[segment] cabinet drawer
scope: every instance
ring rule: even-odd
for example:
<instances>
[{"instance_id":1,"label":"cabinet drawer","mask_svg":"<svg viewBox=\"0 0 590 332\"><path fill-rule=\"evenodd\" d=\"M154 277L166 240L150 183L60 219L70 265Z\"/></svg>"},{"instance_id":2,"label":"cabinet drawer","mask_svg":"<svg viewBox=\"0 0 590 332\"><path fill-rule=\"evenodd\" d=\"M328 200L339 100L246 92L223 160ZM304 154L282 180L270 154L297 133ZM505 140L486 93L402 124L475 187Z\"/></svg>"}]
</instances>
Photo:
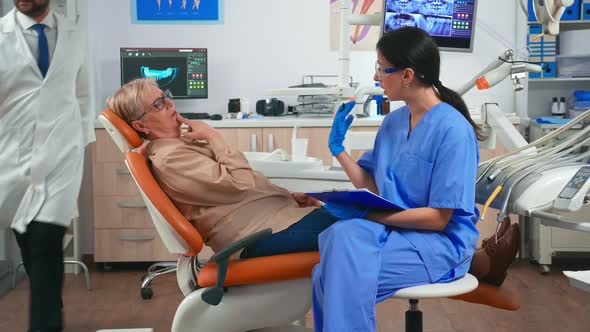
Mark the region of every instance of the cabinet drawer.
<instances>
[{"instance_id":1,"label":"cabinet drawer","mask_svg":"<svg viewBox=\"0 0 590 332\"><path fill-rule=\"evenodd\" d=\"M94 195L104 196L113 195L127 195L140 197L135 183L126 166L123 161L118 162L100 163L93 164L93 177Z\"/></svg>"},{"instance_id":2,"label":"cabinet drawer","mask_svg":"<svg viewBox=\"0 0 590 332\"><path fill-rule=\"evenodd\" d=\"M179 256L169 253L155 229L95 229L94 242L94 257L96 262L121 262L144 261L176 261Z\"/></svg>"},{"instance_id":3,"label":"cabinet drawer","mask_svg":"<svg viewBox=\"0 0 590 332\"><path fill-rule=\"evenodd\" d=\"M94 204L94 228L152 228L153 226L149 213L142 199L138 197L128 196L95 196Z\"/></svg>"}]
</instances>

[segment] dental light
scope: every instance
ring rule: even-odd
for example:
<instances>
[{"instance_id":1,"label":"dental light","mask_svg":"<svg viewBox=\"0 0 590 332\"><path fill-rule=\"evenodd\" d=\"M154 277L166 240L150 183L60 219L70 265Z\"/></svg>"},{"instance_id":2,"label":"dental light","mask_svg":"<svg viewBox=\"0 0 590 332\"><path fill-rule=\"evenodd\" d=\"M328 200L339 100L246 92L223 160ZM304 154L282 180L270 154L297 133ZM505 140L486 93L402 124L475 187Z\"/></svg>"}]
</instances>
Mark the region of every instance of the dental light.
<instances>
[{"instance_id":1,"label":"dental light","mask_svg":"<svg viewBox=\"0 0 590 332\"><path fill-rule=\"evenodd\" d=\"M574 3L574 0L520 0L520 6L527 16L528 14L528 10L527 1L533 1L533 5L532 8L538 23L542 24L544 34L553 35L559 35L559 25L560 19L565 10Z\"/></svg>"}]
</instances>

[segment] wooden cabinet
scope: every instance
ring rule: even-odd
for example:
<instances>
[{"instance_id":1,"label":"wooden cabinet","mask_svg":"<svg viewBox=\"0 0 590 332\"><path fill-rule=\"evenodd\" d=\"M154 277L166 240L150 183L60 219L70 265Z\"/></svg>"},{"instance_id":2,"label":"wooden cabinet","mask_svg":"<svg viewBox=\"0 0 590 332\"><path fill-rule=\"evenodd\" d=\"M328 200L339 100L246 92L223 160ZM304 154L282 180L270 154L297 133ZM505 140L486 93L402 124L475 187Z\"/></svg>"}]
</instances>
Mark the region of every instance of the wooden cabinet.
<instances>
[{"instance_id":1,"label":"wooden cabinet","mask_svg":"<svg viewBox=\"0 0 590 332\"><path fill-rule=\"evenodd\" d=\"M124 163L123 155L104 129L96 129L96 143L92 145L91 154L92 154L94 219L93 227L94 233L94 262L164 261L171 261L176 260L176 255L170 254L159 237L152 223L150 216L131 176Z\"/></svg>"},{"instance_id":2,"label":"wooden cabinet","mask_svg":"<svg viewBox=\"0 0 590 332\"><path fill-rule=\"evenodd\" d=\"M220 132L226 141L229 145L236 148L241 151L248 151L259 152L263 151L263 128L217 128L216 130Z\"/></svg>"}]
</instances>

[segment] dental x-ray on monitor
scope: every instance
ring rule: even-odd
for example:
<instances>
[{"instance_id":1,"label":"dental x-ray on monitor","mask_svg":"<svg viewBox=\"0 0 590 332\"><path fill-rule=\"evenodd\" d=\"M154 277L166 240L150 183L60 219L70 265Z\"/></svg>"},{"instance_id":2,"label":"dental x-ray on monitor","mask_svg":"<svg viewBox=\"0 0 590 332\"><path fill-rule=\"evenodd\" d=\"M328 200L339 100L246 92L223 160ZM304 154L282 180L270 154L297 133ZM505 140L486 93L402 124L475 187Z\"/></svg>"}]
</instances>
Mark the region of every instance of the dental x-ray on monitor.
<instances>
[{"instance_id":1,"label":"dental x-ray on monitor","mask_svg":"<svg viewBox=\"0 0 590 332\"><path fill-rule=\"evenodd\" d=\"M472 52L477 0L385 0L384 2L382 34L405 26L418 27L428 32L436 41L441 50L449 51Z\"/></svg>"},{"instance_id":2,"label":"dental x-ray on monitor","mask_svg":"<svg viewBox=\"0 0 590 332\"><path fill-rule=\"evenodd\" d=\"M175 99L187 99L208 98L207 48L199 48L122 48L120 49L121 69L121 85L137 78L145 78L150 77L155 79L162 90L167 89L171 91Z\"/></svg>"}]
</instances>

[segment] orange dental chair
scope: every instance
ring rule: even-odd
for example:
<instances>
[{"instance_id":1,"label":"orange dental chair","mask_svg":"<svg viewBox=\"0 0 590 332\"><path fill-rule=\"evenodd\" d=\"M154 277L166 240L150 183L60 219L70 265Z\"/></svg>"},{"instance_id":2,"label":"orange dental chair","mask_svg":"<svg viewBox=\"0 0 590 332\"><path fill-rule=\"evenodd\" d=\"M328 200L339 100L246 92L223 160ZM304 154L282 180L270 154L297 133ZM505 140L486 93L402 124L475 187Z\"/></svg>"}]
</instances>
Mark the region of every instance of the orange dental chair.
<instances>
[{"instance_id":1,"label":"orange dental chair","mask_svg":"<svg viewBox=\"0 0 590 332\"><path fill-rule=\"evenodd\" d=\"M154 179L144 155L133 150L141 146L142 141L138 134L113 112L107 109L100 114L99 119L116 143L126 149L125 161L147 206L156 229L169 251L179 255L176 272L178 285L185 297L177 309L171 330L175 332L194 331L236 332L253 331L265 332L290 331L311 331L303 327L292 325L294 321L300 320L311 309L311 271L319 260L319 252L297 253L230 261L228 257L249 245L272 234L270 228L251 235L234 243L212 256L209 262L203 266L196 260L204 245L202 237L174 205ZM516 310L519 306L517 302L500 288L478 283L473 276L468 275L453 283L427 285L400 290L394 297L410 299L410 312L419 314L406 319L408 326L415 326L411 331L421 331L421 314L417 307L418 299L425 298L455 296L452 298L488 305L507 310Z\"/></svg>"}]
</instances>

